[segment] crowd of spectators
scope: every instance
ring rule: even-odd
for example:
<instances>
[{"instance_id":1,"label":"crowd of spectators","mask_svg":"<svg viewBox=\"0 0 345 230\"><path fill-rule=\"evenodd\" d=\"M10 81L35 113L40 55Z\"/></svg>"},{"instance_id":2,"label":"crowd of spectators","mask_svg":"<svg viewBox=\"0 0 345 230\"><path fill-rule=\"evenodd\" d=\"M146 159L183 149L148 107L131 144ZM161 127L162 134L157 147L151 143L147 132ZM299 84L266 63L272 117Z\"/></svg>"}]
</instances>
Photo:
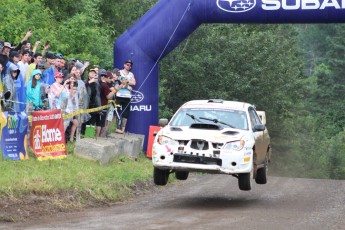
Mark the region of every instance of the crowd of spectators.
<instances>
[{"instance_id":1,"label":"crowd of spectators","mask_svg":"<svg viewBox=\"0 0 345 230\"><path fill-rule=\"evenodd\" d=\"M96 65L91 66L89 60L81 61L74 58L67 59L63 54L49 51L50 45L48 41L43 45L41 53L37 52L38 48L42 45L40 41L36 41L33 48L29 40L33 32L29 30L21 41L17 46L13 46L10 42L0 40L0 71L1 75L0 87L1 107L3 111L21 112L25 112L29 114L34 110L40 110L61 109L63 113L68 114L81 110L97 108L108 104L109 100L116 100L116 104L119 104L120 111L112 104L110 108L89 113L81 113L64 120L65 130L69 141L74 141L78 126L84 135L86 125L96 125L96 137L107 135L110 123L117 120L116 124L122 124L114 130L118 133L124 133L126 130L126 125L129 115L132 86L136 84L134 75L131 71L133 63L131 60L126 60L122 69L105 70Z\"/></svg>"}]
</instances>

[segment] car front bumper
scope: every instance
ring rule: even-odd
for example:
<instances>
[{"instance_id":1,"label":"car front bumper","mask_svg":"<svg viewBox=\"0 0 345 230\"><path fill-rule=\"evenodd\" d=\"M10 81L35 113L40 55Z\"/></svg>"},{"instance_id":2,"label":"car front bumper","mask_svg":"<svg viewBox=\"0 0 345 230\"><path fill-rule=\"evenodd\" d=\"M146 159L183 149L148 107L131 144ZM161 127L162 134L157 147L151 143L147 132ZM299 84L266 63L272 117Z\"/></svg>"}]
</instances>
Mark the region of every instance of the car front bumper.
<instances>
[{"instance_id":1,"label":"car front bumper","mask_svg":"<svg viewBox=\"0 0 345 230\"><path fill-rule=\"evenodd\" d=\"M154 167L164 170L189 171L204 172L209 173L228 174L251 173L253 166L253 154L252 149L244 149L240 151L220 151L218 155L214 156L210 156L210 154L203 154L195 155L189 154L173 153L173 151L167 151L168 148L156 148L152 160Z\"/></svg>"}]
</instances>

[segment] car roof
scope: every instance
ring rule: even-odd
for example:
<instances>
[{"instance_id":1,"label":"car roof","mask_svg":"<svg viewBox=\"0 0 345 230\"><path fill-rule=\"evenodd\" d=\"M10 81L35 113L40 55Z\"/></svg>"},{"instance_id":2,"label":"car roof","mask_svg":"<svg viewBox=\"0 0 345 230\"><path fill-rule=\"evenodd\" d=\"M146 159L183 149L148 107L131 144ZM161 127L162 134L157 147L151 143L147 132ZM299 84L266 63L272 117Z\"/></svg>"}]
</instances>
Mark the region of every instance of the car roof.
<instances>
[{"instance_id":1,"label":"car roof","mask_svg":"<svg viewBox=\"0 0 345 230\"><path fill-rule=\"evenodd\" d=\"M212 99L208 100L195 100L189 101L182 105L181 108L207 108L220 109L224 109L243 110L243 111L247 110L247 108L251 106L254 107L254 106L248 103L241 102L235 101L227 101L219 99Z\"/></svg>"}]
</instances>

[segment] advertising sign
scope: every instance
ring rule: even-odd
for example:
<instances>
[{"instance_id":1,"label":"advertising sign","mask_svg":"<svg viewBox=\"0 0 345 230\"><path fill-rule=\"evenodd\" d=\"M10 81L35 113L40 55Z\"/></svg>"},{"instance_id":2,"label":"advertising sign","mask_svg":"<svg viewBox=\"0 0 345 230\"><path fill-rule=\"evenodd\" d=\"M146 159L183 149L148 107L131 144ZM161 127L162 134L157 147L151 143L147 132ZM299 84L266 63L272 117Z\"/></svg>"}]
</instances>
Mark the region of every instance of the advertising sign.
<instances>
[{"instance_id":1,"label":"advertising sign","mask_svg":"<svg viewBox=\"0 0 345 230\"><path fill-rule=\"evenodd\" d=\"M23 112L22 113L18 112L0 112L1 135L1 148L4 159L19 160L28 159L28 153L26 148L27 146L27 137L28 119L27 115Z\"/></svg>"},{"instance_id":2,"label":"advertising sign","mask_svg":"<svg viewBox=\"0 0 345 230\"><path fill-rule=\"evenodd\" d=\"M30 135L30 146L38 160L57 159L66 158L66 146L62 114L60 110L47 110L45 111L33 111L32 116L32 125Z\"/></svg>"}]
</instances>

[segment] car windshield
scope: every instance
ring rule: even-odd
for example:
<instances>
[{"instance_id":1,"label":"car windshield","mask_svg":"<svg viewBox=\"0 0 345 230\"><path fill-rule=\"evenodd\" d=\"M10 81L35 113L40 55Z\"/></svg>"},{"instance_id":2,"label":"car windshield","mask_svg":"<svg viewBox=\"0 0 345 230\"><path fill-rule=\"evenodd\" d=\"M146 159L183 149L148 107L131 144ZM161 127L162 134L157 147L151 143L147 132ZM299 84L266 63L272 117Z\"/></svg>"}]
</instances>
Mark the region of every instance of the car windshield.
<instances>
[{"instance_id":1,"label":"car windshield","mask_svg":"<svg viewBox=\"0 0 345 230\"><path fill-rule=\"evenodd\" d=\"M248 125L246 113L244 111L232 110L203 109L197 108L199 109L189 108L182 108L178 112L171 121L169 125L172 126L189 126L192 124L197 123L216 124L221 126L225 128L230 128L228 127L245 130L248 130Z\"/></svg>"}]
</instances>

